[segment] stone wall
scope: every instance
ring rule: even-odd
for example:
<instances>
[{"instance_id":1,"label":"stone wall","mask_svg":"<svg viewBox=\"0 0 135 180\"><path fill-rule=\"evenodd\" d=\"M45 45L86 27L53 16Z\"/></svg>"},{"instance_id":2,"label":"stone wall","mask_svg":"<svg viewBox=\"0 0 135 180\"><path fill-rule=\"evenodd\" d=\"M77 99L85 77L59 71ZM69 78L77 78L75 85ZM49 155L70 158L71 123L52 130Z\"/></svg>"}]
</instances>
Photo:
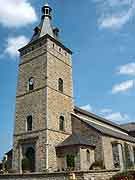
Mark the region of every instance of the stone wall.
<instances>
[{"instance_id":1,"label":"stone wall","mask_svg":"<svg viewBox=\"0 0 135 180\"><path fill-rule=\"evenodd\" d=\"M11 175L13 174L7 175L0 175L0 179L3 180L69 180L69 174L65 172L66 173L62 172L64 173L56 173L40 174L42 173L38 174L27 174L19 175L15 174ZM74 172L76 176L76 180L108 180L114 175L119 172L115 170L116 171L88 171Z\"/></svg>"},{"instance_id":2,"label":"stone wall","mask_svg":"<svg viewBox=\"0 0 135 180\"><path fill-rule=\"evenodd\" d=\"M130 156L132 157L130 157L134 163L133 151L133 147L135 147L135 144L128 141L125 141L111 137L103 136L102 139L103 152L104 156L105 167L108 169L113 169L114 167L113 159L112 148L112 144L113 142L119 144L121 147L121 153L118 155L121 157L120 162L121 160L120 164L122 170L123 169L125 158L124 145L125 143L129 145L130 149Z\"/></svg>"},{"instance_id":3,"label":"stone wall","mask_svg":"<svg viewBox=\"0 0 135 180\"><path fill-rule=\"evenodd\" d=\"M118 173L118 171L117 170L111 171L107 170L109 171L105 170L106 171L102 170L104 171L100 171L94 172L95 171L91 172L93 171L89 172L91 171L87 172L84 172L83 174L83 179L86 180L108 180L114 175ZM80 175L77 180L79 180L79 178L80 176L82 179L82 176L81 176ZM82 180L81 178L80 180Z\"/></svg>"},{"instance_id":4,"label":"stone wall","mask_svg":"<svg viewBox=\"0 0 135 180\"><path fill-rule=\"evenodd\" d=\"M78 133L85 137L87 137L85 138L91 142L89 143L92 143L96 145L95 154L95 159L96 161L100 161L103 160L104 156L103 158L102 142L102 138L101 134L100 134L94 129L89 126L88 127L85 123L74 116L72 116L72 126L73 130L72 131L76 133Z\"/></svg>"},{"instance_id":5,"label":"stone wall","mask_svg":"<svg viewBox=\"0 0 135 180\"><path fill-rule=\"evenodd\" d=\"M68 180L68 176L64 173L53 173L51 174L33 174L17 175L18 174L14 175L0 175L0 179L3 180Z\"/></svg>"},{"instance_id":6,"label":"stone wall","mask_svg":"<svg viewBox=\"0 0 135 180\"><path fill-rule=\"evenodd\" d=\"M18 135L14 138L14 146L13 153L14 151L13 164L13 169L19 172L20 172L21 168L22 153L22 147L27 146L35 145L35 149L36 153L35 155L36 161L36 170L37 172L41 171L46 168L46 136L46 130L41 130L37 131L34 131L29 133L25 133ZM19 163L18 161L19 159Z\"/></svg>"},{"instance_id":7,"label":"stone wall","mask_svg":"<svg viewBox=\"0 0 135 180\"><path fill-rule=\"evenodd\" d=\"M17 172L21 172L21 164L22 158L26 155L23 152L26 146L34 146L35 154L35 158L36 172L41 172L45 169L52 169L52 172L57 170L57 160L56 156L55 147L57 145L63 141L72 133L71 122L71 113L73 110L73 102L72 95L73 97L72 80L72 61L71 54L62 47L48 38L44 39L44 38L27 46L21 50L21 60L19 68L19 74L17 90L16 108L15 127L14 136L13 159L13 169L17 171ZM30 114L32 117L32 131L27 131L27 118ZM59 120L60 116L64 116L64 132L59 130ZM31 77L34 79L34 89L30 91L28 87L28 82ZM63 78L63 92L59 91L58 86L58 82L59 78ZM26 142L21 141L25 140Z\"/></svg>"},{"instance_id":8,"label":"stone wall","mask_svg":"<svg viewBox=\"0 0 135 180\"><path fill-rule=\"evenodd\" d=\"M79 133L87 138L87 140L94 141L93 143L96 145L95 154L95 160L98 161L103 160L106 169L115 169L113 159L112 147L112 143L116 143L119 144L119 151L120 165L121 171L124 167L125 161L124 153L125 155L124 148L124 144L126 143L130 148L130 158L134 163L133 149L135 146L135 144L130 142L130 141L123 140L105 135L101 134L97 131L91 127L89 126L87 126L87 124L77 118L78 117L72 116L72 124L73 132Z\"/></svg>"}]
</instances>

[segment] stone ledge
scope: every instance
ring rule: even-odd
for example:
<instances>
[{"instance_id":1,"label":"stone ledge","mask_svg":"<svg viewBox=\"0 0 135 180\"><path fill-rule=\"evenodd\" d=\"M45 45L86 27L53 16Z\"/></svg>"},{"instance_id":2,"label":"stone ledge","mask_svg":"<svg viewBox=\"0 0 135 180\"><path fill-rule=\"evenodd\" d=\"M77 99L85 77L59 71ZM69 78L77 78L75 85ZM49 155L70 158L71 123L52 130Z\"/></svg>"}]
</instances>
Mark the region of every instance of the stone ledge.
<instances>
[{"instance_id":1,"label":"stone ledge","mask_svg":"<svg viewBox=\"0 0 135 180\"><path fill-rule=\"evenodd\" d=\"M58 172L48 173L43 172L45 173L36 173L20 174L6 174L0 175L0 179L5 180L40 180L68 180L69 178L69 172ZM85 178L87 180L93 178L95 179L93 180L101 180L101 176L103 180L107 180L114 175L119 172L121 172L117 169L114 170L100 170L80 171L72 171L76 176L76 180L83 180Z\"/></svg>"},{"instance_id":2,"label":"stone ledge","mask_svg":"<svg viewBox=\"0 0 135 180\"><path fill-rule=\"evenodd\" d=\"M37 173L26 173L22 174L16 173L2 174L0 174L0 178L2 176L6 177L7 176L17 176L15 177L20 176L44 176L45 174L45 176L60 175L66 175L70 172L59 172L45 173L39 172ZM72 173L79 174L89 174L87 173L91 174L90 173L94 174L105 173L109 173L120 172L119 169L115 169L113 170L96 170L82 171L72 171Z\"/></svg>"},{"instance_id":3,"label":"stone ledge","mask_svg":"<svg viewBox=\"0 0 135 180\"><path fill-rule=\"evenodd\" d=\"M31 178L31 179L34 178L42 178L46 177L45 178L50 177L54 178L52 177L64 177L68 175L67 172L59 173L60 172L56 173L58 172L54 173L32 173L26 174L28 173L24 174L0 174L0 179L4 179L2 178L7 179L11 179L15 178L16 179Z\"/></svg>"}]
</instances>

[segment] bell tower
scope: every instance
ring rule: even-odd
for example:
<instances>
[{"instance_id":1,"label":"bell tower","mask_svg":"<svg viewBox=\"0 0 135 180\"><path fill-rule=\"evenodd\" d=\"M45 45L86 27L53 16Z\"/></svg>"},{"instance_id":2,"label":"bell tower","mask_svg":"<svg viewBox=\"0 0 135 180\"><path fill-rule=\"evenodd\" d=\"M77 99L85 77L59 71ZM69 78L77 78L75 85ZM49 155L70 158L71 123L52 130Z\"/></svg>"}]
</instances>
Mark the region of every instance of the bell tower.
<instances>
[{"instance_id":1,"label":"bell tower","mask_svg":"<svg viewBox=\"0 0 135 180\"><path fill-rule=\"evenodd\" d=\"M52 22L52 11L51 7L46 3L42 8L42 15L40 24L34 29L34 33L32 38L30 42L24 47L20 49L20 56L21 60L19 66L19 73L17 90L16 99L16 111L15 122L14 135L13 158L13 169L17 172L22 172L22 165L25 159L29 160L29 170L32 172L41 172L47 170L53 171L57 169L57 160L55 147L60 143L66 139L72 133L71 120L71 113L73 110L73 104L72 71L72 54L71 50L65 47L65 45L60 42L59 37L59 29L53 27Z\"/></svg>"}]
</instances>

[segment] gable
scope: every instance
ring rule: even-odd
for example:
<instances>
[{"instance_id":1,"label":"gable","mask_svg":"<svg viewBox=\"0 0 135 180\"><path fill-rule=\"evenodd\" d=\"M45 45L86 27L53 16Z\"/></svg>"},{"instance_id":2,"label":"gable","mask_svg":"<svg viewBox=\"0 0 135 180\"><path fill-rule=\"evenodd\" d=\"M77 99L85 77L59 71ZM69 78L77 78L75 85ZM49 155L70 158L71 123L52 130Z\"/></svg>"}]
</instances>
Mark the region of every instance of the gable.
<instances>
[{"instance_id":1,"label":"gable","mask_svg":"<svg viewBox=\"0 0 135 180\"><path fill-rule=\"evenodd\" d=\"M135 138L132 137L124 132L120 131L117 131L113 129L112 130L109 126L109 128L105 126L104 125L99 123L95 123L94 121L90 121L90 120L80 116L73 114L73 116L74 116L79 120L85 123L85 125L86 123L88 127L92 128L97 132L103 135L111 137L115 137L115 138L124 140L135 143Z\"/></svg>"}]
</instances>

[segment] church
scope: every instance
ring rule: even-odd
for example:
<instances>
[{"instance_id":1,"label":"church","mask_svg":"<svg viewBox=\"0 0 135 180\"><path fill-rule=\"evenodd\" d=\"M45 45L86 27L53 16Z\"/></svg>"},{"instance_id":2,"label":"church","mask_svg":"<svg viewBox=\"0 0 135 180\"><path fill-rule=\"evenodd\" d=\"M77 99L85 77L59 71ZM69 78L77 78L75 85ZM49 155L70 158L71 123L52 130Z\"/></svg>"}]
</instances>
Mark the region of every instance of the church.
<instances>
[{"instance_id":1,"label":"church","mask_svg":"<svg viewBox=\"0 0 135 180\"><path fill-rule=\"evenodd\" d=\"M59 39L59 29L52 25L52 8L46 3L42 8L42 16L39 25L35 27L33 35L30 42L19 50L20 54L20 60L16 99L16 109L13 146L12 159L12 169L18 173L22 173L26 159L29 165L26 169L30 172L59 172L66 171L70 168L76 171L86 171L100 169L112 170L117 169L122 170L135 167L135 136L134 129L132 133L125 126L121 126L82 109L74 105L73 94L72 67L72 51L63 44Z\"/></svg>"}]
</instances>

